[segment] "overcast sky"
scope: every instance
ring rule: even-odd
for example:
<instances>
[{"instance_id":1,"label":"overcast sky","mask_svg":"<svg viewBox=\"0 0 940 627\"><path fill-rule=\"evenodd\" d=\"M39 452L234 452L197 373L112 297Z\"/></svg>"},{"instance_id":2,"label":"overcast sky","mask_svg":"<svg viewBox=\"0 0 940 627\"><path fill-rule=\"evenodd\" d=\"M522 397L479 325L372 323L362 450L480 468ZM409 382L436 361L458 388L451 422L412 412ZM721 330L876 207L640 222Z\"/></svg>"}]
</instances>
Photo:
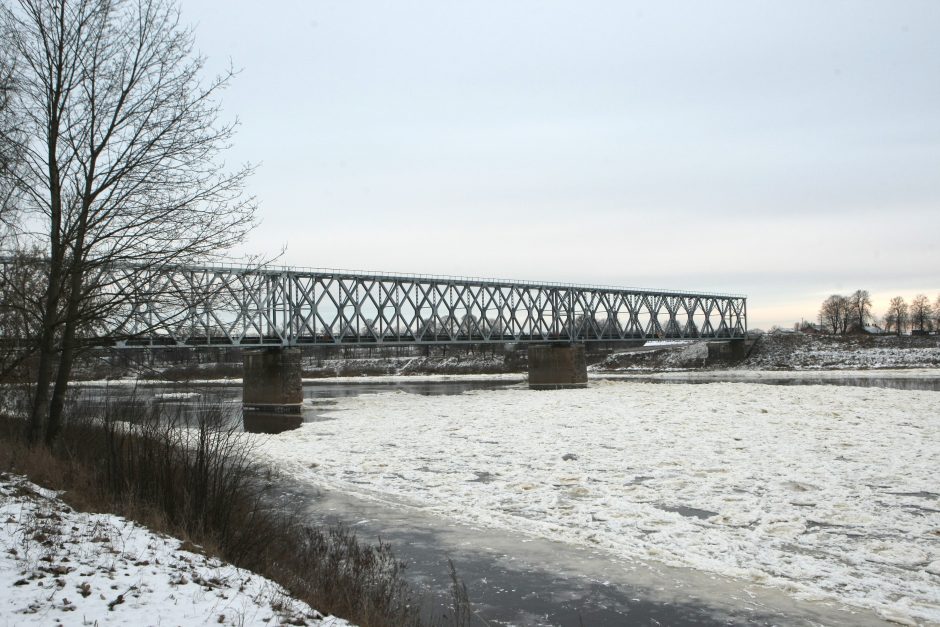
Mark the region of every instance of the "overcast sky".
<instances>
[{"instance_id":1,"label":"overcast sky","mask_svg":"<svg viewBox=\"0 0 940 627\"><path fill-rule=\"evenodd\" d=\"M825 295L865 288L874 294L876 313L882 313L890 296L940 293L940 1L669 2L502 0L360 2L345 0L280 2L183 0L183 20L196 26L197 45L215 69L230 61L243 70L224 95L224 113L243 122L229 160L260 165L249 186L260 202L262 222L244 251L271 254L287 246L282 262L290 265L530 279L742 293L749 295L750 327L789 325L803 317L814 318Z\"/></svg>"}]
</instances>

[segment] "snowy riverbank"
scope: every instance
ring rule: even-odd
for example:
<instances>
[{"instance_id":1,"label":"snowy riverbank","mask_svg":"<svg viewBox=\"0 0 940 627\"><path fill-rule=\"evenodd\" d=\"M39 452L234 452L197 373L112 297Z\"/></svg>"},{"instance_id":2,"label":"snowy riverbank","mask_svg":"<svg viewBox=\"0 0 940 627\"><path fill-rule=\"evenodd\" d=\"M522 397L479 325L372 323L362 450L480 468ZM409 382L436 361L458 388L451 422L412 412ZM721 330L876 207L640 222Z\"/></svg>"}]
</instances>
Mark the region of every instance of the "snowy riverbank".
<instances>
[{"instance_id":1,"label":"snowy riverbank","mask_svg":"<svg viewBox=\"0 0 940 627\"><path fill-rule=\"evenodd\" d=\"M474 382L522 382L527 380L527 373L498 373L496 374L445 374L379 375L318 378L303 378L302 383L306 386L329 385L341 383L387 383L391 384L408 382L419 383ZM208 379L195 379L182 382L169 382L164 380L121 378L78 381L69 384L76 388L135 387L149 388L156 387L166 387L170 385L197 387L240 387L244 381L240 378Z\"/></svg>"},{"instance_id":2,"label":"snowy riverbank","mask_svg":"<svg viewBox=\"0 0 940 627\"><path fill-rule=\"evenodd\" d=\"M880 336L860 335L838 336L798 334L768 334L760 338L748 358L738 367L761 370L895 369L900 368L940 368L940 336Z\"/></svg>"},{"instance_id":3,"label":"snowy riverbank","mask_svg":"<svg viewBox=\"0 0 940 627\"><path fill-rule=\"evenodd\" d=\"M317 625L324 627L348 627L348 622L330 617L326 619L304 603L290 598L282 587L265 578L195 552L199 547L182 548L179 540L159 534L114 515L75 512L53 494L18 476L0 473L0 625L38 624L131 625Z\"/></svg>"},{"instance_id":4,"label":"snowy riverbank","mask_svg":"<svg viewBox=\"0 0 940 627\"><path fill-rule=\"evenodd\" d=\"M711 370L658 372L641 374L635 373L592 373L592 378L599 380L632 380L673 382L730 382L751 383L789 381L800 382L836 382L850 380L858 381L887 380L915 380L927 382L935 381L940 382L940 369L934 368L859 369L840 369L810 370L784 370L717 369Z\"/></svg>"},{"instance_id":5,"label":"snowy riverbank","mask_svg":"<svg viewBox=\"0 0 940 627\"><path fill-rule=\"evenodd\" d=\"M640 347L615 350L602 361L590 366L591 370L600 373L642 373L649 374L673 371L694 372L728 368L765 371L786 371L873 370L885 371L893 369L940 368L940 336L876 336L860 335L838 336L792 333L788 334L766 334L758 338L746 358L738 362L709 359L705 341L651 341Z\"/></svg>"},{"instance_id":6,"label":"snowy riverbank","mask_svg":"<svg viewBox=\"0 0 940 627\"><path fill-rule=\"evenodd\" d=\"M585 389L542 393L516 388L440 397L391 392L339 399L322 421L306 424L298 431L259 437L264 457L301 480L355 494L410 504L473 524L518 530L534 535L600 548L619 558L663 561L779 587L801 598L834 601L872 609L885 618L902 622L940 622L940 503L935 480L937 443L940 439L940 393L826 386L784 387L736 383L672 386L602 380Z\"/></svg>"}]
</instances>

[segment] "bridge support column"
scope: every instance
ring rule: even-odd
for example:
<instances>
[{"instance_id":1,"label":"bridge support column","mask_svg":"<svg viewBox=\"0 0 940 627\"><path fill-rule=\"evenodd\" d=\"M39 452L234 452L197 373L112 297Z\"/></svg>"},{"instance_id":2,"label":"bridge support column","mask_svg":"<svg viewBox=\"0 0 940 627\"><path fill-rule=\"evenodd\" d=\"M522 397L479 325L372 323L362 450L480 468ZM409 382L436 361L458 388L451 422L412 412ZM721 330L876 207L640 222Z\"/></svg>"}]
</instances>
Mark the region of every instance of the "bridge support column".
<instances>
[{"instance_id":1,"label":"bridge support column","mask_svg":"<svg viewBox=\"0 0 940 627\"><path fill-rule=\"evenodd\" d=\"M302 407L303 399L301 375L301 350L297 348L270 347L244 350L243 355L243 422L245 430L249 432L276 433L299 427L302 422Z\"/></svg>"},{"instance_id":2,"label":"bridge support column","mask_svg":"<svg viewBox=\"0 0 940 627\"><path fill-rule=\"evenodd\" d=\"M720 361L731 362L742 361L747 355L751 345L744 339L734 339L729 341L713 342L707 343L708 351L708 362L712 363Z\"/></svg>"},{"instance_id":3,"label":"bridge support column","mask_svg":"<svg viewBox=\"0 0 940 627\"><path fill-rule=\"evenodd\" d=\"M580 388L587 387L587 374L585 354L585 347L581 345L528 345L528 380L530 389L547 389Z\"/></svg>"}]
</instances>

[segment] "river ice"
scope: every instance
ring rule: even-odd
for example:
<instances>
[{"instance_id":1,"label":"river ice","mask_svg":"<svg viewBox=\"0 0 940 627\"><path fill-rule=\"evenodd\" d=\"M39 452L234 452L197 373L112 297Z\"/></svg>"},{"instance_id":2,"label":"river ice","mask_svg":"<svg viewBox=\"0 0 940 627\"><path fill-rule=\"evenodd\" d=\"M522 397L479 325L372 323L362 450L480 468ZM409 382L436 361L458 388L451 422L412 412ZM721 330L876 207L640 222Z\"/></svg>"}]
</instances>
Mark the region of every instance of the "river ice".
<instances>
[{"instance_id":1,"label":"river ice","mask_svg":"<svg viewBox=\"0 0 940 627\"><path fill-rule=\"evenodd\" d=\"M935 476L940 454L940 393L828 386L779 387L746 383L666 385L601 380L588 389L538 392L520 388L471 392L456 396L423 396L393 392L338 399L322 420L276 436L258 436L259 452L291 475L309 482L359 495L416 505L460 520L604 549L617 558L663 561L782 588L801 598L837 601L873 610L897 622L940 622L940 483Z\"/></svg>"}]
</instances>

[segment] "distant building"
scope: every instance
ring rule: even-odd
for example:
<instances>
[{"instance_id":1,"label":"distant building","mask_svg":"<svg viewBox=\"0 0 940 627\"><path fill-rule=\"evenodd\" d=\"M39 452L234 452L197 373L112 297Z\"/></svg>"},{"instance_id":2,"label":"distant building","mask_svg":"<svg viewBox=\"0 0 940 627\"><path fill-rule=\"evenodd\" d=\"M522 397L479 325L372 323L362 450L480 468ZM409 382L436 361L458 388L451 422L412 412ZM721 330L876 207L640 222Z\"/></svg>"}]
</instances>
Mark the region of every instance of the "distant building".
<instances>
[{"instance_id":1,"label":"distant building","mask_svg":"<svg viewBox=\"0 0 940 627\"><path fill-rule=\"evenodd\" d=\"M828 332L824 326L819 324L805 322L800 329L801 332L807 334L823 334Z\"/></svg>"}]
</instances>

